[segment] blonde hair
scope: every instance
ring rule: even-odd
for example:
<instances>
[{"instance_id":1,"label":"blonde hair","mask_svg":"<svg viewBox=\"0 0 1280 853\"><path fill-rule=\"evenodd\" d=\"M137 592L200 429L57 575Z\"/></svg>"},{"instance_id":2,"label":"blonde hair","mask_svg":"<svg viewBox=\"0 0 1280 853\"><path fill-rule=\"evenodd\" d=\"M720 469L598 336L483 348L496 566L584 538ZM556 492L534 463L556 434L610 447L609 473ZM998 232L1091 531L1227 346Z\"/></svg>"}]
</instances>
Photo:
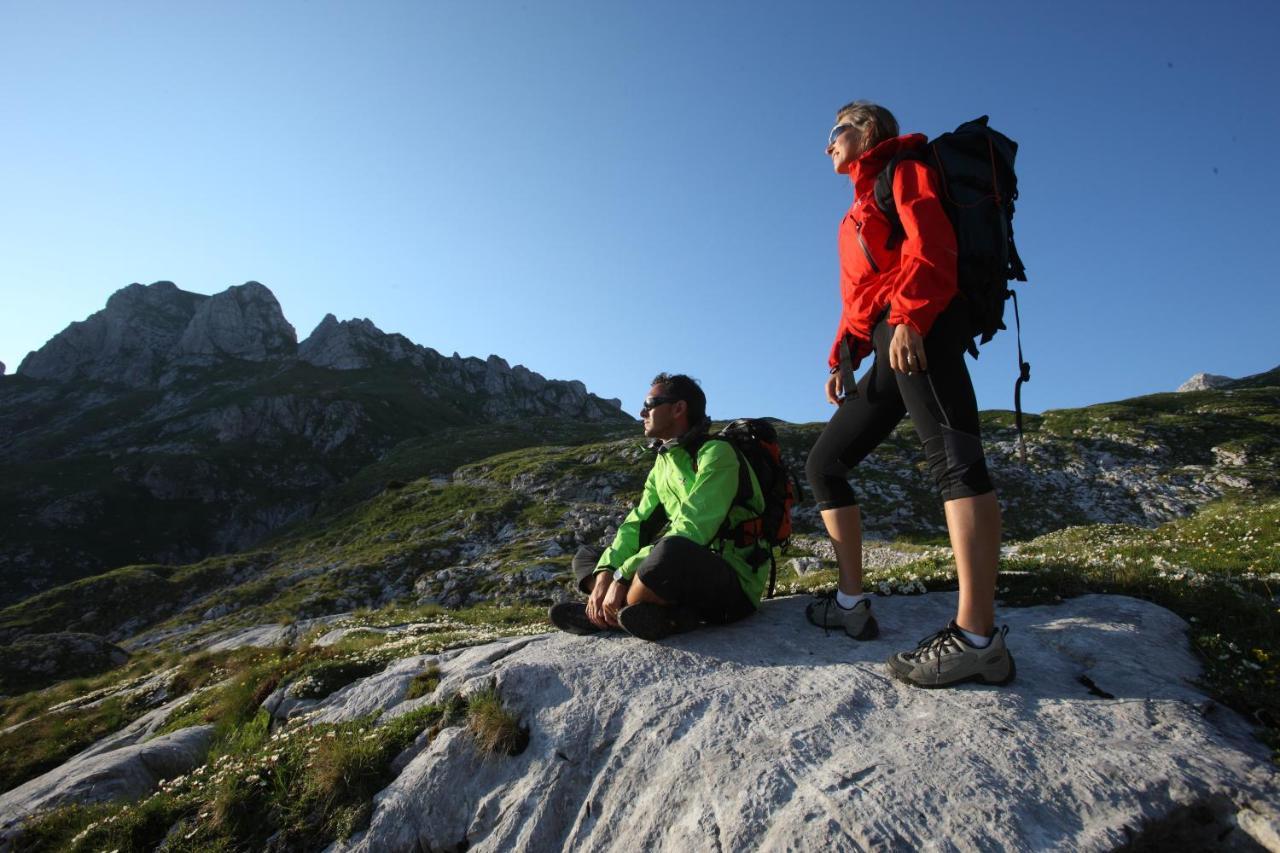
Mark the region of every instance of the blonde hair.
<instances>
[{"instance_id":1,"label":"blonde hair","mask_svg":"<svg viewBox=\"0 0 1280 853\"><path fill-rule=\"evenodd\" d=\"M867 151L885 140L899 135L899 124L890 111L883 107L866 100L855 100L840 108L836 115L836 124L847 123L853 125L855 132L859 134L858 154Z\"/></svg>"}]
</instances>

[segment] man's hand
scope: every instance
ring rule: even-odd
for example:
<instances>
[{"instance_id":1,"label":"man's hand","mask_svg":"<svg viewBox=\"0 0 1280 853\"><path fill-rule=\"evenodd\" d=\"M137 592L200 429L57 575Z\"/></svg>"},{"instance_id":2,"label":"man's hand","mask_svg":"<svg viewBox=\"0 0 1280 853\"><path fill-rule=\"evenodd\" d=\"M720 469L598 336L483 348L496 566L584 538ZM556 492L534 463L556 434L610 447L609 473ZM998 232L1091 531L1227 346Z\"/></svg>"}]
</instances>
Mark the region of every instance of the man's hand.
<instances>
[{"instance_id":1,"label":"man's hand","mask_svg":"<svg viewBox=\"0 0 1280 853\"><path fill-rule=\"evenodd\" d=\"M621 628L618 618L618 614L626 605L629 588L629 582L621 580L615 580L608 589L605 595L602 607L604 619L609 627Z\"/></svg>"},{"instance_id":2,"label":"man's hand","mask_svg":"<svg viewBox=\"0 0 1280 853\"><path fill-rule=\"evenodd\" d=\"M586 615L593 624L602 629L611 628L611 623L605 618L604 603L609 590L613 584L612 572L608 571L600 571L595 574L595 583L586 605Z\"/></svg>"},{"instance_id":3,"label":"man's hand","mask_svg":"<svg viewBox=\"0 0 1280 853\"><path fill-rule=\"evenodd\" d=\"M844 394L844 385L843 378L840 371L830 374L826 383L826 397L829 402L834 405L839 405L842 401Z\"/></svg>"},{"instance_id":4,"label":"man's hand","mask_svg":"<svg viewBox=\"0 0 1280 853\"><path fill-rule=\"evenodd\" d=\"M915 372L926 371L927 365L923 337L908 325L903 324L895 327L889 347L890 367L896 371L910 375Z\"/></svg>"}]
</instances>

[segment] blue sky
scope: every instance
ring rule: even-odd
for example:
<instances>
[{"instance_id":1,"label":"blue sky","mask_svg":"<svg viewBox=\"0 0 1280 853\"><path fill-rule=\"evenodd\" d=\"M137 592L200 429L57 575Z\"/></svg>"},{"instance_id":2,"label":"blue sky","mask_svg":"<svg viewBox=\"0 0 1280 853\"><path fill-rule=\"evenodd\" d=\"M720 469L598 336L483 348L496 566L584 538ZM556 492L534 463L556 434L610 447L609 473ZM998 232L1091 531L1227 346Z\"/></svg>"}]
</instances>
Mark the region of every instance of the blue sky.
<instances>
[{"instance_id":1,"label":"blue sky","mask_svg":"<svg viewBox=\"0 0 1280 853\"><path fill-rule=\"evenodd\" d=\"M576 379L635 410L655 371L686 371L703 381L714 417L771 415L802 422L830 416L821 391L838 308L835 232L851 193L821 151L836 107L856 97L889 105L905 128L935 135L981 113L1020 143L1017 239L1032 280L1021 292L1025 349L1034 369L1023 403L1032 412L1172 389L1198 370L1240 376L1279 364L1280 283L1271 261L1277 239L1280 5L1271 2L993 3L777 3L663 2L79 3L2 1L0 5L0 358L12 374L25 354L132 282L166 280L204 294L255 279L271 287L302 338L328 313L363 318L447 354L500 355L551 378ZM1013 334L1003 334L971 366L982 408L1012 407Z\"/></svg>"}]
</instances>

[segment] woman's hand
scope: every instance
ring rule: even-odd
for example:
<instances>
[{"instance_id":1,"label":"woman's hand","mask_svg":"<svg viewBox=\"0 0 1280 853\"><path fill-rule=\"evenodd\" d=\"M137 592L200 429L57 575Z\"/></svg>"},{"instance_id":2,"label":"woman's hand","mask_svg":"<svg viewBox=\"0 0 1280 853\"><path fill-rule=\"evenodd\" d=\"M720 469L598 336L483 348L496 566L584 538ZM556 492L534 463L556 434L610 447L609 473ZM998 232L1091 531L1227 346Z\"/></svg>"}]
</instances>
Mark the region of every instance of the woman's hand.
<instances>
[{"instance_id":1,"label":"woman's hand","mask_svg":"<svg viewBox=\"0 0 1280 853\"><path fill-rule=\"evenodd\" d=\"M896 371L910 375L915 372L926 371L928 367L923 338L909 326L904 324L896 326L889 347L890 367Z\"/></svg>"},{"instance_id":2,"label":"woman's hand","mask_svg":"<svg viewBox=\"0 0 1280 853\"><path fill-rule=\"evenodd\" d=\"M839 405L842 401L844 393L844 385L840 370L828 376L825 387L827 400L834 405Z\"/></svg>"}]
</instances>

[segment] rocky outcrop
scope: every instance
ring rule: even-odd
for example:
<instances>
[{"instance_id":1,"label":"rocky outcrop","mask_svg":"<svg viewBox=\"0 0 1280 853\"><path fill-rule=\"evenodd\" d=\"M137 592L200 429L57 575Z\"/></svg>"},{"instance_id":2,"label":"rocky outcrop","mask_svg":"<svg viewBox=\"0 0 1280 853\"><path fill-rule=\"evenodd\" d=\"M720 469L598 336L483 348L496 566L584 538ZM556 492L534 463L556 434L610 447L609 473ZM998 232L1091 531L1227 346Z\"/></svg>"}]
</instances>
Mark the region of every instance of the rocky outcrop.
<instances>
[{"instance_id":1,"label":"rocky outcrop","mask_svg":"<svg viewBox=\"0 0 1280 853\"><path fill-rule=\"evenodd\" d=\"M212 739L213 726L199 726L180 730L144 743L128 745L103 753L90 750L59 767L0 796L0 847L8 844L20 824L31 814L67 803L89 804L136 799L154 790L160 781L181 775L203 763Z\"/></svg>"},{"instance_id":2,"label":"rocky outcrop","mask_svg":"<svg viewBox=\"0 0 1280 853\"><path fill-rule=\"evenodd\" d=\"M381 362L397 362L408 361L419 367L424 366L427 352L438 357L434 351L414 344L402 335L384 333L367 318L340 321L332 314L327 314L318 326L298 347L298 358L302 361L321 367L338 370L348 370L370 368Z\"/></svg>"},{"instance_id":3,"label":"rocky outcrop","mask_svg":"<svg viewBox=\"0 0 1280 853\"><path fill-rule=\"evenodd\" d=\"M169 365L175 347L202 303L211 297L179 290L172 282L162 281L151 285L133 284L118 291L110 297L105 308L81 322L73 322L38 351L29 354L20 364L17 373L30 378L66 382L86 379L142 387L153 385L164 368Z\"/></svg>"},{"instance_id":4,"label":"rocky outcrop","mask_svg":"<svg viewBox=\"0 0 1280 853\"><path fill-rule=\"evenodd\" d=\"M1201 372L1194 375L1180 386L1176 391L1181 392L1210 390L1223 387L1236 381L1229 377Z\"/></svg>"},{"instance_id":5,"label":"rocky outcrop","mask_svg":"<svg viewBox=\"0 0 1280 853\"><path fill-rule=\"evenodd\" d=\"M405 363L428 373L436 379L421 389L429 396L439 395L441 389L456 388L467 394L485 397L484 415L498 419L508 419L522 415L540 416L561 414L591 419L616 418L622 402L616 399L603 400L590 394L581 382L549 380L521 365L512 366L500 356L490 355L487 359L463 358L456 353L447 358L430 348L416 345L402 335L384 333L368 319L339 321L330 313L298 347L298 359L310 364L337 370L365 369L384 363Z\"/></svg>"},{"instance_id":6,"label":"rocky outcrop","mask_svg":"<svg viewBox=\"0 0 1280 853\"><path fill-rule=\"evenodd\" d=\"M258 282L251 281L239 286L230 288L209 298L200 304L177 343L173 353L181 364L210 364L226 358L260 361L291 356L296 350L296 332L286 320L274 295Z\"/></svg>"},{"instance_id":7,"label":"rocky outcrop","mask_svg":"<svg viewBox=\"0 0 1280 853\"><path fill-rule=\"evenodd\" d=\"M35 689L60 680L94 675L120 665L128 660L129 654L123 649L95 634L68 632L23 636L6 645L0 645L0 692L6 693Z\"/></svg>"},{"instance_id":8,"label":"rocky outcrop","mask_svg":"<svg viewBox=\"0 0 1280 853\"><path fill-rule=\"evenodd\" d=\"M1211 816L1208 838L1249 831L1259 838L1276 831L1277 777L1245 720L1205 698L1193 685L1200 670L1185 641L1186 624L1177 616L1148 602L1115 596L1084 596L1058 605L1002 611L1019 675L1010 686L924 691L889 678L883 659L949 619L957 602L953 593L878 599L882 637L861 644L805 623L803 598L770 600L751 620L648 644L616 634L523 638L403 661L338 692L312 709L313 719L335 721L381 711L386 719L459 691L465 694L492 684L531 734L528 748L517 757L483 755L465 729L446 729L377 796L369 829L334 849L363 851L557 849L1115 849L1194 814ZM411 679L430 665L440 668L440 685L430 696L405 701Z\"/></svg>"}]
</instances>

